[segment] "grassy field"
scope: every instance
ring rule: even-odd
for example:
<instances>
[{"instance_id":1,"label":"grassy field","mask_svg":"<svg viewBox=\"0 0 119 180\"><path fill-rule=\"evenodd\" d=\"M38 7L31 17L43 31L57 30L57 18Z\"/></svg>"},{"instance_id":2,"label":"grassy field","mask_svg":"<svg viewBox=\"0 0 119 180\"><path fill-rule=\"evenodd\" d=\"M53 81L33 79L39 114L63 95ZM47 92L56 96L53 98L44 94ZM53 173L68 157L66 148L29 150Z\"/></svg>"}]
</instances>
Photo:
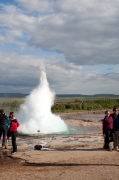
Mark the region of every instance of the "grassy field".
<instances>
[{"instance_id":1,"label":"grassy field","mask_svg":"<svg viewBox=\"0 0 119 180\"><path fill-rule=\"evenodd\" d=\"M119 96L108 96L110 97L106 96L105 97L103 96L97 97L91 96L87 97L89 96L83 97L72 97L68 96L70 97L57 97L55 98L55 102L53 103L62 102L60 103L67 102L67 103L79 101L86 102L87 100L90 105L93 104L93 101L99 100L106 101L104 100L109 100L113 101L114 99L119 105ZM4 98L0 97L0 109L4 109L6 114L9 115L9 112L12 111L17 112L19 109L20 105L24 103L25 99L25 98L14 97L10 98L11 97L7 98ZM71 108L71 111L73 111L76 109ZM59 107L60 111L63 111L61 107L61 110ZM113 105L110 107L113 108ZM66 108L65 111L67 111ZM82 109L83 111L83 108Z\"/></svg>"},{"instance_id":2,"label":"grassy field","mask_svg":"<svg viewBox=\"0 0 119 180\"><path fill-rule=\"evenodd\" d=\"M111 100L115 99L113 100L117 99L115 100L119 99L119 96L108 96L110 97L106 96L102 96L98 97L88 96L90 97L87 96L85 97L64 97L58 98L60 97L56 98L58 97L55 98L55 102L73 102L77 100L82 101L93 101L103 99L113 99Z\"/></svg>"},{"instance_id":3,"label":"grassy field","mask_svg":"<svg viewBox=\"0 0 119 180\"><path fill-rule=\"evenodd\" d=\"M20 104L23 104L25 99L26 98L17 98L19 97L11 98L4 98L0 97L0 109L4 109L7 116L8 115L10 114L8 113L12 111L17 112L19 109Z\"/></svg>"}]
</instances>

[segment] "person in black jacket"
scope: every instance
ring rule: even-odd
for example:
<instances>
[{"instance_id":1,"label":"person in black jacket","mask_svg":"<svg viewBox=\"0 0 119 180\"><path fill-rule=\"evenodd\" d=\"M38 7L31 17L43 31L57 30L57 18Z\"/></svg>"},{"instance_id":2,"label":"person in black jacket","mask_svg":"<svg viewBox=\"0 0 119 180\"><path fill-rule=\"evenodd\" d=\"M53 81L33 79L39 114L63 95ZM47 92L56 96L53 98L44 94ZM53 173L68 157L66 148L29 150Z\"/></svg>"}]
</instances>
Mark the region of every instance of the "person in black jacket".
<instances>
[{"instance_id":1,"label":"person in black jacket","mask_svg":"<svg viewBox=\"0 0 119 180\"><path fill-rule=\"evenodd\" d=\"M4 109L1 109L0 112L0 139L1 141L1 136L3 136L2 143L2 147L5 147L5 143L6 133L6 121L7 117L4 112Z\"/></svg>"},{"instance_id":2,"label":"person in black jacket","mask_svg":"<svg viewBox=\"0 0 119 180\"><path fill-rule=\"evenodd\" d=\"M113 119L113 130L114 132L115 123L114 125L115 121L115 120L119 113L118 107L114 107L116 108L113 108L113 113L111 115Z\"/></svg>"},{"instance_id":3,"label":"person in black jacket","mask_svg":"<svg viewBox=\"0 0 119 180\"><path fill-rule=\"evenodd\" d=\"M117 127L115 127L115 123L116 123L117 116L119 116L119 111L118 107L114 107L113 109L113 113L111 115L113 119L113 132L114 142L115 140L115 128L119 128ZM114 145L114 151L115 149L115 143Z\"/></svg>"}]
</instances>

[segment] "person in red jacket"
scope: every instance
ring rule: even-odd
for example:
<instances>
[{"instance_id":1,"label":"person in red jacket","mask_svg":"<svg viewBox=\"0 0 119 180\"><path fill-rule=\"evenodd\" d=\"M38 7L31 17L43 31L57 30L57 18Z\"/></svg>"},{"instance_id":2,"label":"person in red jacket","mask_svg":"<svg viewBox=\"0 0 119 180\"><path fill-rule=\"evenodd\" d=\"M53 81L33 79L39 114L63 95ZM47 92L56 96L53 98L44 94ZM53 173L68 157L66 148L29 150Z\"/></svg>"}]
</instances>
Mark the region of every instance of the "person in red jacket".
<instances>
[{"instance_id":1,"label":"person in red jacket","mask_svg":"<svg viewBox=\"0 0 119 180\"><path fill-rule=\"evenodd\" d=\"M105 139L105 147L103 148L107 149L112 150L110 145L111 144L109 143L114 141L113 136L113 119L111 115L110 116L110 111L107 110L105 113L105 116L103 120L103 135Z\"/></svg>"},{"instance_id":2,"label":"person in red jacket","mask_svg":"<svg viewBox=\"0 0 119 180\"><path fill-rule=\"evenodd\" d=\"M9 131L11 135L12 143L13 148L12 153L13 154L17 152L17 145L16 141L17 133L17 129L19 126L20 125L18 121L16 121L18 120L13 117L15 117L14 112L9 113L11 114L9 118L10 118L11 122L10 121L10 126Z\"/></svg>"}]
</instances>

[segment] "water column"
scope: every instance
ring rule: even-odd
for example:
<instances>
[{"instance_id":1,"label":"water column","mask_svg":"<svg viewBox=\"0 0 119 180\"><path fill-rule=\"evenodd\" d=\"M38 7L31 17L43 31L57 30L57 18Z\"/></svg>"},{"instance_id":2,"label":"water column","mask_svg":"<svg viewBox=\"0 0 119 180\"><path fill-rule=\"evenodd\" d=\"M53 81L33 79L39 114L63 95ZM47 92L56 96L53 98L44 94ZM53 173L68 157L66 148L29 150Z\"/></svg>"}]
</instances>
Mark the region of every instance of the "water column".
<instances>
[{"instance_id":1,"label":"water column","mask_svg":"<svg viewBox=\"0 0 119 180\"><path fill-rule=\"evenodd\" d=\"M38 86L31 92L29 96L26 97L24 104L21 105L20 108L19 112L16 115L16 117L20 123L19 132L26 134L36 134L39 129L41 133L47 134L54 133L64 132L68 131L68 128L64 121L58 116L54 114L52 114L51 109L51 108L54 103L55 93L50 89L49 84L47 80L46 74L44 66L41 66L40 69L40 82Z\"/></svg>"}]
</instances>

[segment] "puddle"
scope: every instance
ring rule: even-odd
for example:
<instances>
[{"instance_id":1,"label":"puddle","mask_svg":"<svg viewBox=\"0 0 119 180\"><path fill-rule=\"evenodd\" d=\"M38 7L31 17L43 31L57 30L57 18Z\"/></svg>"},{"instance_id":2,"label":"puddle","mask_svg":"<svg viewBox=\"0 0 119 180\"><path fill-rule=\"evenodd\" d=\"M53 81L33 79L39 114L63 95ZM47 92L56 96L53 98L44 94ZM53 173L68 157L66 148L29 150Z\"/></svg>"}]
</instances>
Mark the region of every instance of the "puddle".
<instances>
[{"instance_id":1,"label":"puddle","mask_svg":"<svg viewBox=\"0 0 119 180\"><path fill-rule=\"evenodd\" d=\"M48 137L57 136L67 135L65 136L70 135L74 135L78 134L76 135L80 134L78 135L94 132L101 132L102 130L103 129L99 127L85 126L77 126L79 127L75 126L68 126L68 131L64 132L56 133L46 134L38 133L40 134L30 135L31 134L27 135L19 134L19 138L20 136L23 140L23 137L25 141L26 137L28 142L28 138L30 142L31 138L35 138L33 139L40 137L44 137L44 138Z\"/></svg>"},{"instance_id":2,"label":"puddle","mask_svg":"<svg viewBox=\"0 0 119 180\"><path fill-rule=\"evenodd\" d=\"M102 128L89 126L84 126L76 127L78 126L73 126L72 128L71 126L69 132L70 130L70 134L86 134L94 132L101 132L102 130Z\"/></svg>"}]
</instances>

